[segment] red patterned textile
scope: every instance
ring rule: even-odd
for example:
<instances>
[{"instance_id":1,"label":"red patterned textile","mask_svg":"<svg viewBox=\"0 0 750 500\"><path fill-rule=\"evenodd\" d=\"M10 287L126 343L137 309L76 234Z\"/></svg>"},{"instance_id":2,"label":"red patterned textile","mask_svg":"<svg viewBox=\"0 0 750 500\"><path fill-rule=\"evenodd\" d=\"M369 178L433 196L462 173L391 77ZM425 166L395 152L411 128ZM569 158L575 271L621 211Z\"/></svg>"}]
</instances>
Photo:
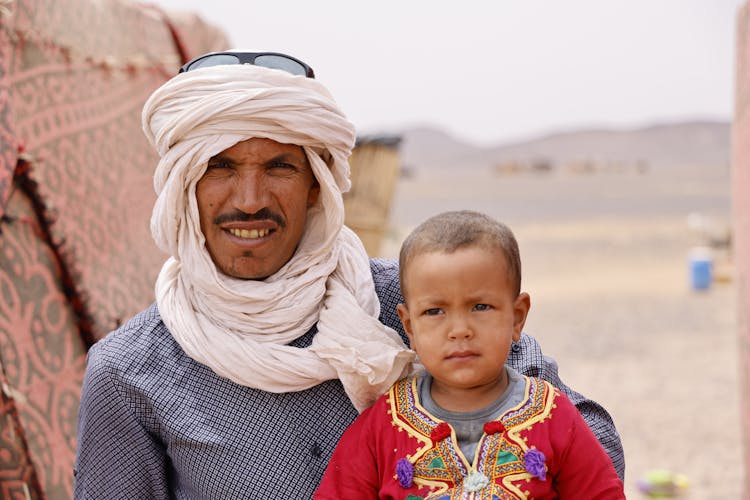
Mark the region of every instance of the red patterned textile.
<instances>
[{"instance_id":1,"label":"red patterned textile","mask_svg":"<svg viewBox=\"0 0 750 500\"><path fill-rule=\"evenodd\" d=\"M0 392L0 443L0 449L2 453L0 460L0 498L26 500L30 498L40 498L38 480L29 456L13 399L6 396L4 392Z\"/></svg>"},{"instance_id":2,"label":"red patterned textile","mask_svg":"<svg viewBox=\"0 0 750 500\"><path fill-rule=\"evenodd\" d=\"M20 190L14 190L6 206L6 214L11 215L12 222L3 224L2 243L0 250L0 286L3 296L0 306L0 332L4 395L9 398L4 407L0 422L13 420L17 422L14 439L24 444L16 447L3 436L3 449L14 450L10 462L0 461L0 473L3 489L36 488L32 479L36 473L48 498L67 498L71 491L77 409L85 361L85 347L77 332L76 319L61 286L60 272L54 254L40 237L40 229L30 201ZM23 464L18 453L22 450L28 455L24 458L35 465L34 470L21 472L17 467ZM12 486L12 482L20 482L20 486Z\"/></svg>"},{"instance_id":3,"label":"red patterned textile","mask_svg":"<svg viewBox=\"0 0 750 500\"><path fill-rule=\"evenodd\" d=\"M412 377L398 382L371 407L364 411L343 435L329 463L315 498L321 500L351 498L406 499L447 499L508 500L569 498L590 499L624 499L623 486L608 456L573 404L550 384L539 379L526 378L525 399L517 406L505 412L498 422L486 423L472 464L461 452L451 427L427 412L420 402L416 379Z\"/></svg>"},{"instance_id":4,"label":"red patterned textile","mask_svg":"<svg viewBox=\"0 0 750 500\"><path fill-rule=\"evenodd\" d=\"M154 280L165 257L154 246L148 227L154 196L152 176L158 159L141 131L140 111L151 92L177 71L183 59L230 46L224 34L192 14L165 13L149 5L125 0L20 0L0 3L0 277L0 374L3 390L0 411L0 497L5 498L71 498L77 412L87 344L95 341L153 301Z\"/></svg>"}]
</instances>

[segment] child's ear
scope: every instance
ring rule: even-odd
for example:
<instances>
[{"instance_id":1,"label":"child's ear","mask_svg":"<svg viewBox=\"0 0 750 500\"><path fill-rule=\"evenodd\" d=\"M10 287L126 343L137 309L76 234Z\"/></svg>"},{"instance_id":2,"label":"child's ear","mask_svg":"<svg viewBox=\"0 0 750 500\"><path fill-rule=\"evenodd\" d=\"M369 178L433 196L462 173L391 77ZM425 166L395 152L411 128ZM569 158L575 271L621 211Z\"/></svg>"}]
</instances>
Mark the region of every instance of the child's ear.
<instances>
[{"instance_id":1,"label":"child's ear","mask_svg":"<svg viewBox=\"0 0 750 500\"><path fill-rule=\"evenodd\" d=\"M410 316L407 305L402 303L397 305L397 312L400 319L405 332L411 344L413 343Z\"/></svg>"},{"instance_id":2,"label":"child's ear","mask_svg":"<svg viewBox=\"0 0 750 500\"><path fill-rule=\"evenodd\" d=\"M513 336L513 340L516 341L520 340L521 335L530 307L530 297L528 293L522 291L515 300L513 306L514 315Z\"/></svg>"}]
</instances>

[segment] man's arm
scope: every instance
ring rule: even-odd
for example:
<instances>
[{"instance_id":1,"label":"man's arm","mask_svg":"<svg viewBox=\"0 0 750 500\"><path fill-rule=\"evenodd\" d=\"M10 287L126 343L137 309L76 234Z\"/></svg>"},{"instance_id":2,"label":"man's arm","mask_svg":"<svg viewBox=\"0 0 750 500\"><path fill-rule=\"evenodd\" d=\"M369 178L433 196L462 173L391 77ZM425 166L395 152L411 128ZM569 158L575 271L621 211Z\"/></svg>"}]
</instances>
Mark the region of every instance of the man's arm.
<instances>
[{"instance_id":1,"label":"man's arm","mask_svg":"<svg viewBox=\"0 0 750 500\"><path fill-rule=\"evenodd\" d=\"M125 499L137 498L164 499L169 498L167 482L167 468L164 450L160 443L151 436L136 419L132 410L128 405L117 382L116 373L102 353L99 345L95 344L88 353L86 373L83 384L79 414L74 499Z\"/></svg>"},{"instance_id":2,"label":"man's arm","mask_svg":"<svg viewBox=\"0 0 750 500\"><path fill-rule=\"evenodd\" d=\"M623 450L621 440L610 415L602 406L567 387L562 381L559 376L556 362L551 358L544 356L538 343L533 337L523 333L521 339L513 344L507 361L508 365L525 375L533 377L538 377L548 381L563 392L574 404L610 457L619 477L624 480L625 467Z\"/></svg>"},{"instance_id":3,"label":"man's arm","mask_svg":"<svg viewBox=\"0 0 750 500\"><path fill-rule=\"evenodd\" d=\"M555 490L560 498L613 499L624 499L623 483L616 473L609 458L588 425L584 421L566 396L558 393L555 398L555 413L550 425L554 426L550 436L555 452L556 472L553 482Z\"/></svg>"},{"instance_id":4,"label":"man's arm","mask_svg":"<svg viewBox=\"0 0 750 500\"><path fill-rule=\"evenodd\" d=\"M611 417L605 409L597 403L570 389L563 383L559 376L556 362L551 358L544 356L538 343L534 338L524 333L518 342L513 343L507 361L508 365L527 376L538 377L548 381L563 392L575 405L610 457L620 478L624 480L625 467L623 450L621 440ZM376 289L381 303L380 321L397 331L408 345L408 340L404 332L396 311L396 305L404 301L399 288L398 264L395 260L373 259L370 262Z\"/></svg>"},{"instance_id":5,"label":"man's arm","mask_svg":"<svg viewBox=\"0 0 750 500\"><path fill-rule=\"evenodd\" d=\"M314 500L369 499L377 499L380 487L378 469L384 464L379 464L372 442L377 432L372 429L370 416L374 410L371 406L363 412L349 427L344 433L339 441L329 462L320 485L314 495Z\"/></svg>"}]
</instances>

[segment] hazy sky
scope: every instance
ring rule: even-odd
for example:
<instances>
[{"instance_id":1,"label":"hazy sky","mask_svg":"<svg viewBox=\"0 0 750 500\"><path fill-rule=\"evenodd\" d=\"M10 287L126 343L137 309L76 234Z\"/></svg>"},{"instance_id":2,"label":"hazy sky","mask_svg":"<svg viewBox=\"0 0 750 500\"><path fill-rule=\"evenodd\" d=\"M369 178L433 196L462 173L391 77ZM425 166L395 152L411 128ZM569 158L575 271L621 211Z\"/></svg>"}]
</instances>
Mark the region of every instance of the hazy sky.
<instances>
[{"instance_id":1,"label":"hazy sky","mask_svg":"<svg viewBox=\"0 0 750 500\"><path fill-rule=\"evenodd\" d=\"M196 11L206 20L223 28L235 48L286 52L309 63L362 134L398 132L402 128L415 125L434 125L462 139L483 144L502 142L571 127L602 126L632 126L694 118L731 120L733 106L735 22L737 10L744 0L407 0L352 1L336 0L295 1L287 0L235 1L226 0L158 0L153 2L166 8Z\"/></svg>"}]
</instances>

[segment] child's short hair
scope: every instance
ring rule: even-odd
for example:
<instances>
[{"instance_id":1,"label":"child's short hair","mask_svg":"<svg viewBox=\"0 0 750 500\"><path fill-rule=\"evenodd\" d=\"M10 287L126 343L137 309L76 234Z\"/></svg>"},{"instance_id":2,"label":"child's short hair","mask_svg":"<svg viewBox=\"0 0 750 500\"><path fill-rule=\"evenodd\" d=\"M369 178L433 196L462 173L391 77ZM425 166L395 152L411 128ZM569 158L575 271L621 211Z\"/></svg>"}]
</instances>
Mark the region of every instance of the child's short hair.
<instances>
[{"instance_id":1,"label":"child's short hair","mask_svg":"<svg viewBox=\"0 0 750 500\"><path fill-rule=\"evenodd\" d=\"M399 256L399 270L402 292L404 288L405 269L416 255L432 252L451 253L466 246L479 245L488 249L499 249L505 256L508 268L510 283L514 290L516 297L521 291L521 265L518 244L512 231L504 224L482 213L466 210L441 213L429 218L415 228L407 237L402 244Z\"/></svg>"}]
</instances>

